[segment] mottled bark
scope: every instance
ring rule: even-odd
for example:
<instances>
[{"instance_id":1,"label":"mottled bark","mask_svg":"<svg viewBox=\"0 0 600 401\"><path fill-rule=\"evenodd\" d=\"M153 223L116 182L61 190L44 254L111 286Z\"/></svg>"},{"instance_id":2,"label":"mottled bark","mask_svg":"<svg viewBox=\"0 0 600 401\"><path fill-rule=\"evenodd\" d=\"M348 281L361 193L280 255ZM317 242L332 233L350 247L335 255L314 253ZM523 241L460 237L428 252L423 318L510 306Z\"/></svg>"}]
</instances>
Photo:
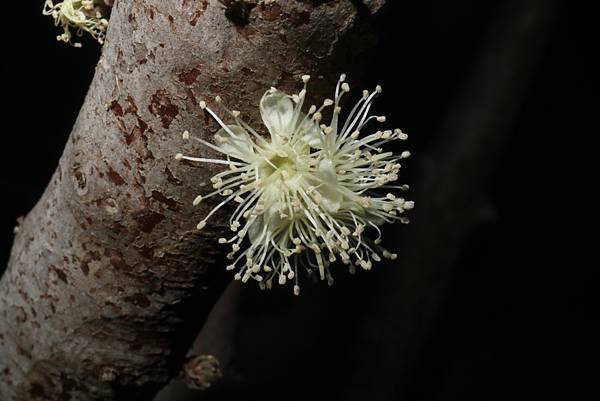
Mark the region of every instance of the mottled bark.
<instances>
[{"instance_id":1,"label":"mottled bark","mask_svg":"<svg viewBox=\"0 0 600 401\"><path fill-rule=\"evenodd\" d=\"M107 39L94 79L55 174L40 201L19 226L8 267L0 284L0 400L150 400L157 389L177 372L196 331L229 277L221 270L222 254L214 240L225 228L218 217L200 234L194 224L210 205L192 208L191 201L217 168L175 162L173 156L184 147L179 134L186 129L209 139L217 126L199 110L198 101L219 96L257 123L259 98L270 85L296 90L299 75L306 73L328 77L340 73L338 62L358 55L361 46L368 47L356 18L378 10L383 1L295 1L121 0L114 3ZM355 34L364 38L359 42L351 42ZM190 316L196 324L183 324Z\"/></svg>"}]
</instances>

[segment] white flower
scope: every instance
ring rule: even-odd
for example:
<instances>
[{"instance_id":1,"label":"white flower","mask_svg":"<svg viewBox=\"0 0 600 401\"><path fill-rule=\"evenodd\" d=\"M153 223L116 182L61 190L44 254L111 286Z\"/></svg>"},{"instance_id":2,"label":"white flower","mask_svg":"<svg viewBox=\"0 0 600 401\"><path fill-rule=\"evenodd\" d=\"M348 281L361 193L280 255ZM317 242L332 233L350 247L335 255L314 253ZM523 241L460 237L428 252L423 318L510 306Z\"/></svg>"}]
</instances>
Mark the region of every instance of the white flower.
<instances>
[{"instance_id":1,"label":"white flower","mask_svg":"<svg viewBox=\"0 0 600 401\"><path fill-rule=\"evenodd\" d=\"M104 4L98 0L65 0L55 5L51 0L46 0L43 9L43 15L49 15L53 17L56 26L61 26L64 30L63 34L57 36L57 41L63 41L67 43L72 43L74 47L81 47L81 43L77 42L71 42L72 37L71 28L76 31L77 36L81 36L85 30L101 44L104 42L108 21L102 14L102 8L97 4Z\"/></svg>"},{"instance_id":2,"label":"white flower","mask_svg":"<svg viewBox=\"0 0 600 401\"><path fill-rule=\"evenodd\" d=\"M221 128L215 135L216 145L184 132L183 139L193 139L225 156L225 160L176 155L177 159L222 164L230 167L211 179L215 190L194 200L195 205L217 194L226 197L197 225L200 230L216 211L232 201L238 204L229 221L233 237L219 239L219 243L232 245L228 257L232 262L226 269L237 270L235 278L244 282L252 278L263 288L271 288L273 280L282 284L294 280L294 294L299 294L298 267L304 267L311 273L318 272L320 279L333 283L329 264L340 258L353 274L356 265L368 270L383 257L395 260L396 255L381 247L381 230L377 227L386 222L409 222L401 213L414 207L413 203L386 191L391 190L406 190L408 186L390 185L398 179L399 160L409 156L408 152L395 155L380 148L389 141L407 139L400 129L361 134L370 122L385 122L385 117L368 115L373 101L382 90L379 86L371 93L365 91L344 122L340 122L340 100L349 89L343 74L337 83L334 100L326 99L320 107L311 106L305 114L302 110L309 76L303 76L304 87L298 94L290 95L271 87L260 100L260 112L271 139L265 139L239 118L240 112L226 109L235 124L225 124L203 101L199 105L216 120ZM324 109L333 106L329 125L322 124ZM372 231L378 235L374 241L365 236L366 231ZM247 236L249 245L242 244Z\"/></svg>"}]
</instances>

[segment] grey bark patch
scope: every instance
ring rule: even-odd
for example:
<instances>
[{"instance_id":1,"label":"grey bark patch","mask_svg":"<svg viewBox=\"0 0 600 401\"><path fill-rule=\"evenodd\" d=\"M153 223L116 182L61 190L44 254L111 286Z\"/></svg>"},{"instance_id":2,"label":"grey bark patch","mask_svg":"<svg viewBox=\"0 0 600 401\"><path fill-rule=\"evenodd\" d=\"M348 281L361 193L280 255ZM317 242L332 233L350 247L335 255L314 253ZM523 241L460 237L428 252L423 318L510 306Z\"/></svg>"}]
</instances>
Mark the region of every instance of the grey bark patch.
<instances>
[{"instance_id":1,"label":"grey bark patch","mask_svg":"<svg viewBox=\"0 0 600 401\"><path fill-rule=\"evenodd\" d=\"M190 19L189 22L191 26L196 26L197 23L199 19L204 13L208 5L208 1L206 0L201 0L196 2L197 6ZM184 7L188 1L184 1Z\"/></svg>"}]
</instances>

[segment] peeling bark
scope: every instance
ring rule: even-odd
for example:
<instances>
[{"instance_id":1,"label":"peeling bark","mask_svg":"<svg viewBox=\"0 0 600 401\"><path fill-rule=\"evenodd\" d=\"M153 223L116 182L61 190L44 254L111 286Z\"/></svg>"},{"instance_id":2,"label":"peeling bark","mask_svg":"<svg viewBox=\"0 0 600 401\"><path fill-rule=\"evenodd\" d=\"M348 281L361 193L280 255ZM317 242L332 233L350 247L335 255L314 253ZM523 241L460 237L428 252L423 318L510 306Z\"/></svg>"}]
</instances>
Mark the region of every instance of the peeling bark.
<instances>
[{"instance_id":1,"label":"peeling bark","mask_svg":"<svg viewBox=\"0 0 600 401\"><path fill-rule=\"evenodd\" d=\"M199 110L198 101L220 95L229 105L247 115L250 122L258 123L258 100L266 88L276 85L284 90L296 89L299 75L307 73L328 78L339 73L344 60L360 60L360 51L369 47L362 27L370 18L358 18L358 7L351 0L309 1L282 0L275 2L196 0L121 0L114 3L107 39L94 79L57 169L40 201L24 220L16 236L8 267L0 284L0 400L147 400L178 370L198 328L230 276L221 272L222 255L214 240L226 227L218 217L202 232L195 231L195 223L211 206L190 207L201 183L207 182L217 168L176 162L172 156L183 149L180 132L187 129L208 140L217 126ZM382 1L365 2L372 12L378 10ZM196 326L182 323L191 316ZM351 41L360 34L361 42Z\"/></svg>"}]
</instances>

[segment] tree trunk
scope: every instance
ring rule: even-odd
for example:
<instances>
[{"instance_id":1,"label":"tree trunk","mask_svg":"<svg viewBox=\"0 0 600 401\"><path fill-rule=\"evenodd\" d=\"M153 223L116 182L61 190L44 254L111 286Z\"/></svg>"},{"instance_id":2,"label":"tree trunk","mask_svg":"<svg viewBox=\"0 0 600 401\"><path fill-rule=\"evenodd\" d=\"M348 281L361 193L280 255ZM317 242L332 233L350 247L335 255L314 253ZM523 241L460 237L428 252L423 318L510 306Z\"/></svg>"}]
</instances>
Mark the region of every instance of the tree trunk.
<instances>
[{"instance_id":1,"label":"tree trunk","mask_svg":"<svg viewBox=\"0 0 600 401\"><path fill-rule=\"evenodd\" d=\"M230 278L221 267L222 254L214 241L226 227L216 219L202 232L195 231L195 224L211 205L192 208L192 201L216 170L210 167L179 163L172 157L184 147L180 133L186 129L208 140L217 127L198 107L198 101L219 96L258 124L258 100L269 86L295 91L300 74L329 77L339 73L345 59L359 60L359 50L369 48L362 28L384 1L316 1L116 0L107 38L94 79L53 178L43 196L18 229L8 267L0 283L0 400L148 400L180 367L183 358L207 312Z\"/></svg>"}]
</instances>

